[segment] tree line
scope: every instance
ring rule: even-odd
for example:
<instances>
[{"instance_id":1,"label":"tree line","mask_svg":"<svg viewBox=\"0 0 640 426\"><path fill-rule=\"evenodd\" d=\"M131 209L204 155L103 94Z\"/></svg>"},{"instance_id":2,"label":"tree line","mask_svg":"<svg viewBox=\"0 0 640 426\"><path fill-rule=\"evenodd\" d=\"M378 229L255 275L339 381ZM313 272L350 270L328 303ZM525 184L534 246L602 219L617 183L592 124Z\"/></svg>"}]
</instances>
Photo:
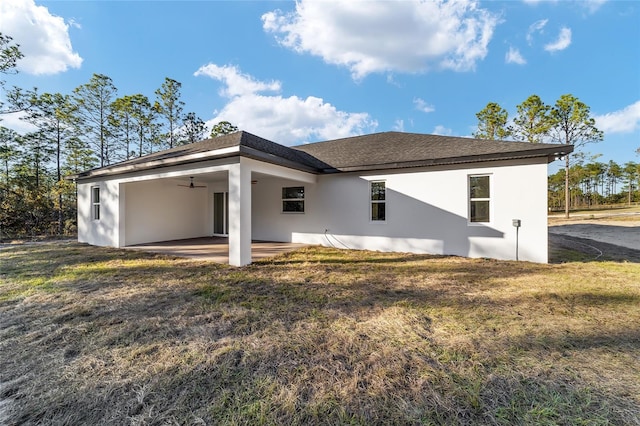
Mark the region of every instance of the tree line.
<instances>
[{"instance_id":1,"label":"tree line","mask_svg":"<svg viewBox=\"0 0 640 426\"><path fill-rule=\"evenodd\" d=\"M204 121L193 112L184 112L185 105L181 98L181 83L168 77L155 92L153 100L141 93L120 95L112 79L104 74L96 74L69 93L40 93L35 89L7 88L3 75L17 73L16 63L24 56L11 37L0 33L0 238L76 233L76 184L63 178L67 175L127 160L161 150L195 142L205 138L206 129ZM604 135L596 126L588 106L571 94L561 95L554 105L545 104L538 95L533 95L517 106L517 116L510 122L507 111L493 101L476 114L478 122L475 138L500 140L513 139L533 143L550 142L575 145L576 153L565 156L565 170L549 177L549 206L555 209L564 208L568 217L570 207L639 200L638 164L631 162L621 166L614 163L586 163L580 150L586 143L603 141ZM3 114L22 112L21 119L30 124L32 130L22 135L1 125ZM212 127L210 138L238 131L237 127L224 120Z\"/></svg>"},{"instance_id":2,"label":"tree line","mask_svg":"<svg viewBox=\"0 0 640 426\"><path fill-rule=\"evenodd\" d=\"M193 112L184 113L184 103L181 99L181 83L167 77L151 98L141 93L120 95L112 79L104 74L94 74L87 83L80 85L70 93L40 93L35 89L26 90L15 87L7 87L5 78L0 78L0 121L5 114L20 112L31 130L22 135L0 124L0 238L31 236L43 234L74 234L76 225L76 197L75 184L64 179L67 175L100 166L105 166L161 150L201 140L205 137L205 122ZM0 33L0 75L15 74L17 61L23 57L18 45L13 42L11 37Z\"/></svg>"},{"instance_id":3,"label":"tree line","mask_svg":"<svg viewBox=\"0 0 640 426\"><path fill-rule=\"evenodd\" d=\"M607 164L596 162L585 162L585 153L580 150L587 144L604 140L604 133L598 129L588 106L571 94L564 94L552 105L544 103L540 97L534 94L516 107L516 116L510 122L507 110L495 102L490 102L476 114L478 125L474 136L481 139L503 140L507 139L533 143L553 143L574 145L575 149L573 154L564 155L564 170L558 172L548 178L549 208L556 210L563 209L568 218L570 209L603 204L630 203L638 200L638 179L639 173L637 163L629 162L621 166L612 161ZM636 152L640 155L640 147Z\"/></svg>"},{"instance_id":4,"label":"tree line","mask_svg":"<svg viewBox=\"0 0 640 426\"><path fill-rule=\"evenodd\" d=\"M586 162L583 155L577 155L573 165L571 165L569 186L571 205L575 208L590 208L608 205L629 205L640 202L640 163L630 161L621 165L613 161L607 163L599 162L594 158ZM560 210L564 208L564 172L562 170L548 177L549 209L554 210Z\"/></svg>"}]
</instances>

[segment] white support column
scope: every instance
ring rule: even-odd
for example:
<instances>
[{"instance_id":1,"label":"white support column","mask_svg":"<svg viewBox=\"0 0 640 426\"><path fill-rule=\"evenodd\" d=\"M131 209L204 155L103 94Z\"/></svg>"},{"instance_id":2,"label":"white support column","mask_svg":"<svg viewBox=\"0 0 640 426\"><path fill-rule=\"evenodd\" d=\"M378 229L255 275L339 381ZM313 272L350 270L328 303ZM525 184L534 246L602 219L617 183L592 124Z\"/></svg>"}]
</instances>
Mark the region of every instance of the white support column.
<instances>
[{"instance_id":1,"label":"white support column","mask_svg":"<svg viewBox=\"0 0 640 426\"><path fill-rule=\"evenodd\" d=\"M243 266L251 263L251 170L249 166L241 161L239 163L230 165L228 174L229 190L229 197L228 201L229 205L229 264L235 266Z\"/></svg>"},{"instance_id":2,"label":"white support column","mask_svg":"<svg viewBox=\"0 0 640 426\"><path fill-rule=\"evenodd\" d=\"M117 233L118 231L117 247L126 247L126 184L120 182L119 187L118 208L119 212L118 217L119 218L118 222Z\"/></svg>"}]
</instances>

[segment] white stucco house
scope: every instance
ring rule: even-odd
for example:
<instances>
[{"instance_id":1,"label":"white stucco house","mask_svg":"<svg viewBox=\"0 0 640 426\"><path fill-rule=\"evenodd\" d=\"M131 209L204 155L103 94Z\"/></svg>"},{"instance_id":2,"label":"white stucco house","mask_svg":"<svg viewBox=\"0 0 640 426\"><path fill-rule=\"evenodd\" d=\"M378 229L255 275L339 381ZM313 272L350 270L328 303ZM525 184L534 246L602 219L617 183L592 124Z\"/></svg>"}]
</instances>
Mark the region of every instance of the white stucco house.
<instances>
[{"instance_id":1,"label":"white stucco house","mask_svg":"<svg viewBox=\"0 0 640 426\"><path fill-rule=\"evenodd\" d=\"M78 184L78 241L100 246L124 247L137 244L209 236L228 236L230 265L242 266L251 263L251 241L257 240L306 243L345 248L514 259L546 263L548 259L547 224L547 163L572 151L571 145L536 144L393 132L387 132L290 147L284 146L245 132L236 133L167 150L72 176ZM520 219L520 228L514 227L513 219Z\"/></svg>"}]
</instances>

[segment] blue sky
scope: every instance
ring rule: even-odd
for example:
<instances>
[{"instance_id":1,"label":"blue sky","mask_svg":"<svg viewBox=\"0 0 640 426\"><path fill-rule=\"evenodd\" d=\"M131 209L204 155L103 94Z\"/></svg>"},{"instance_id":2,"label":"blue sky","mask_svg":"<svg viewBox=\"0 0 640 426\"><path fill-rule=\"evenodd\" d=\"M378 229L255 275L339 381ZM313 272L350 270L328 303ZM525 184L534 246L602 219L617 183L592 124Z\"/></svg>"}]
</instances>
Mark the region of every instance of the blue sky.
<instances>
[{"instance_id":1,"label":"blue sky","mask_svg":"<svg viewBox=\"0 0 640 426\"><path fill-rule=\"evenodd\" d=\"M570 92L588 105L606 139L584 150L601 156L598 161L640 161L635 151L640 145L640 1L516 1L488 2L352 1L348 2L316 1L281 2L255 1L59 1L1 0L0 5L0 32L13 36L25 55L18 75L6 76L7 83L27 88L35 85L42 92L69 93L97 72L112 77L120 96L140 92L151 98L167 76L181 82L185 112L192 111L210 124L225 119L245 130L286 145L392 130L462 136L470 136L478 123L475 114L489 102L497 102L515 116L517 105L534 93L551 105L563 94ZM25 126L15 116L3 116L2 125L20 130Z\"/></svg>"}]
</instances>

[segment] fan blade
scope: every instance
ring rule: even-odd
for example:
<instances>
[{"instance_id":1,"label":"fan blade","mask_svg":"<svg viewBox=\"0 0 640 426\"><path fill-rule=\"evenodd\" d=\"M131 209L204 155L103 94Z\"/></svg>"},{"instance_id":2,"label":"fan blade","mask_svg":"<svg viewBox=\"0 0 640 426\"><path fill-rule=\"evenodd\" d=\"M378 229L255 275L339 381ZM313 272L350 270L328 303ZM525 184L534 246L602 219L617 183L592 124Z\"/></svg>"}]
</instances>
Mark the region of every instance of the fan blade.
<instances>
[{"instance_id":1,"label":"fan blade","mask_svg":"<svg viewBox=\"0 0 640 426\"><path fill-rule=\"evenodd\" d=\"M177 186L179 186L186 187L191 189L198 188L206 188L206 185L195 185L194 182L194 178L192 177L190 177L190 183L187 185L181 184L177 184Z\"/></svg>"}]
</instances>

